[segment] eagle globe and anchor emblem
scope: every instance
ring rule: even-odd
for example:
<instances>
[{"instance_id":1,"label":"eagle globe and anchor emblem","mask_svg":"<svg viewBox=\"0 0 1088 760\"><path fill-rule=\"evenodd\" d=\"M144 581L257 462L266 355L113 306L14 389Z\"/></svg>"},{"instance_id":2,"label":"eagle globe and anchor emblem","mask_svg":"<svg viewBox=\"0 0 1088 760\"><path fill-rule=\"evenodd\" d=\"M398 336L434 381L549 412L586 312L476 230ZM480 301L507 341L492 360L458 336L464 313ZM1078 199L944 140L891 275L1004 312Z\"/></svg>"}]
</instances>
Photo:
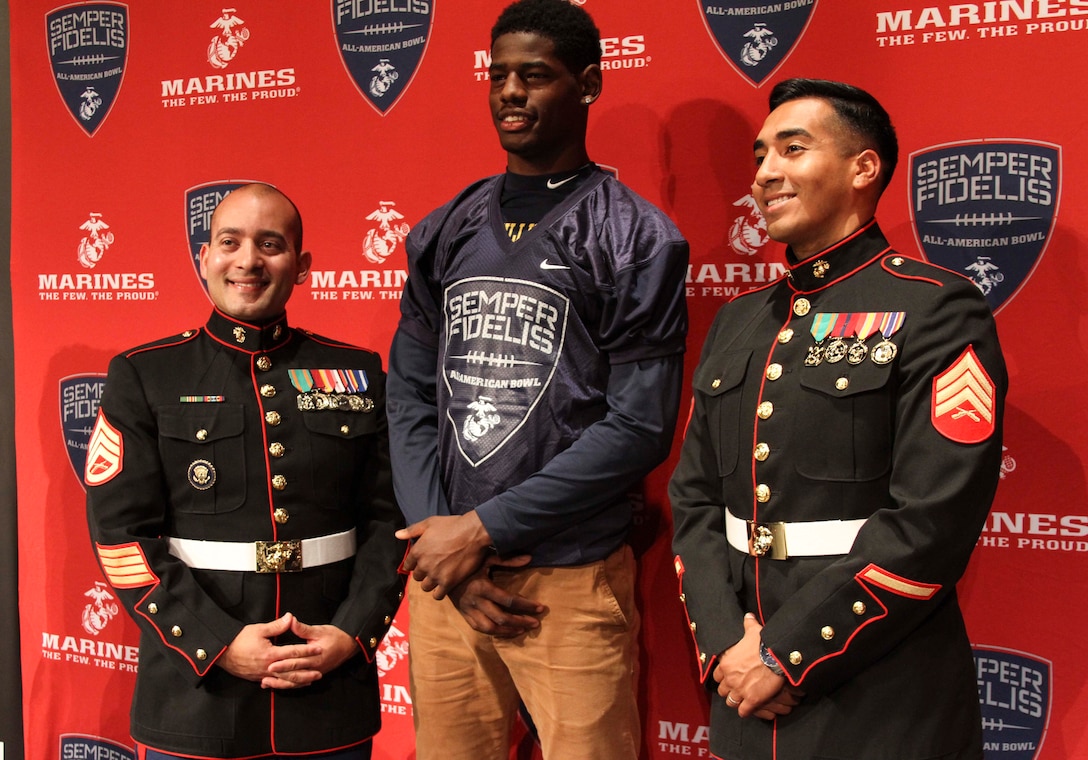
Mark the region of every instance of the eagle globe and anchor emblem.
<instances>
[{"instance_id":1,"label":"eagle globe and anchor emblem","mask_svg":"<svg viewBox=\"0 0 1088 760\"><path fill-rule=\"evenodd\" d=\"M236 8L223 8L221 17L215 20L209 27L220 29L220 33L211 39L208 49L208 62L215 68L225 68L236 56L241 48L250 37L250 32L245 26L245 21L235 15Z\"/></svg>"}]
</instances>

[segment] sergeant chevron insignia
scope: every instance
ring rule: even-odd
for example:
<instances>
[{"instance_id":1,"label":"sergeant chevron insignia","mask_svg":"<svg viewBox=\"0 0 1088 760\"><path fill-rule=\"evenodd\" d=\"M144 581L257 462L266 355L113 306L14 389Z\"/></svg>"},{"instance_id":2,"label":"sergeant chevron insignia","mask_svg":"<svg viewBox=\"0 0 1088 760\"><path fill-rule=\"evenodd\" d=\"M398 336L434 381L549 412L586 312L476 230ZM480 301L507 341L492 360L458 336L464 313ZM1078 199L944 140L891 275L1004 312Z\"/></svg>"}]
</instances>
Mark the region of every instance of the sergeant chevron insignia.
<instances>
[{"instance_id":1,"label":"sergeant chevron insignia","mask_svg":"<svg viewBox=\"0 0 1088 760\"><path fill-rule=\"evenodd\" d=\"M968 346L957 360L946 370L934 378L933 387L931 419L936 430L947 438L960 443L973 444L986 440L995 431L994 408L994 384L978 359L972 346Z\"/></svg>"},{"instance_id":2,"label":"sergeant chevron insignia","mask_svg":"<svg viewBox=\"0 0 1088 760\"><path fill-rule=\"evenodd\" d=\"M100 409L95 425L89 440L84 477L85 483L89 486L102 485L118 475L123 469L123 453L124 449L122 433L110 424Z\"/></svg>"}]
</instances>

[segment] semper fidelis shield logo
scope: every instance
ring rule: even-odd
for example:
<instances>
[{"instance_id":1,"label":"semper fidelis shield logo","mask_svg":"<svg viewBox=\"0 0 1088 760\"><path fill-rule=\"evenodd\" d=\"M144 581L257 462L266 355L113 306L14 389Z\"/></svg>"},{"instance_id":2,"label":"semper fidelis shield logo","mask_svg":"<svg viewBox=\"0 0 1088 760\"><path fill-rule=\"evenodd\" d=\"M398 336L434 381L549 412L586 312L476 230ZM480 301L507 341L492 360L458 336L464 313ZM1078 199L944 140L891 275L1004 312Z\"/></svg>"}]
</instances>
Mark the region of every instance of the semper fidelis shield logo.
<instances>
[{"instance_id":1,"label":"semper fidelis shield logo","mask_svg":"<svg viewBox=\"0 0 1088 760\"><path fill-rule=\"evenodd\" d=\"M75 758L79 757L94 758L103 757L116 758L116 760L135 760L135 755L131 747L120 744L112 740L96 736L70 733L60 735L59 758Z\"/></svg>"},{"instance_id":2,"label":"semper fidelis shield logo","mask_svg":"<svg viewBox=\"0 0 1088 760\"><path fill-rule=\"evenodd\" d=\"M402 96L413 78L425 52L430 36L435 0L332 0L332 17L338 49L346 69L356 87L378 113L384 116Z\"/></svg>"},{"instance_id":3,"label":"semper fidelis shield logo","mask_svg":"<svg viewBox=\"0 0 1088 760\"><path fill-rule=\"evenodd\" d=\"M708 31L723 55L737 71L755 86L760 86L784 61L799 40L808 24L817 0L790 0L770 4L764 0L697 0Z\"/></svg>"},{"instance_id":4,"label":"semper fidelis shield logo","mask_svg":"<svg viewBox=\"0 0 1088 760\"><path fill-rule=\"evenodd\" d=\"M199 256L202 245L211 241L211 217L216 206L232 191L244 185L253 183L255 180L222 180L205 183L185 190L185 222L191 260L193 264L195 273L203 288L207 291L207 283L200 274Z\"/></svg>"},{"instance_id":5,"label":"semper fidelis shield logo","mask_svg":"<svg viewBox=\"0 0 1088 760\"><path fill-rule=\"evenodd\" d=\"M61 428L68 457L79 484L84 485L84 475L91 434L95 424L106 376L102 374L81 374L64 377L60 380L59 395Z\"/></svg>"},{"instance_id":6,"label":"semper fidelis shield logo","mask_svg":"<svg viewBox=\"0 0 1088 760\"><path fill-rule=\"evenodd\" d=\"M93 136L110 111L122 83L127 58L128 40L128 7L120 2L72 4L55 9L46 15L46 36L52 71L61 99L77 123L89 136Z\"/></svg>"},{"instance_id":7,"label":"semper fidelis shield logo","mask_svg":"<svg viewBox=\"0 0 1088 760\"><path fill-rule=\"evenodd\" d=\"M564 341L569 302L562 293L529 281L494 277L474 277L458 281L446 289L444 301L447 331L443 375L450 400L446 411L462 456L476 467L502 449L527 420L553 378Z\"/></svg>"},{"instance_id":8,"label":"semper fidelis shield logo","mask_svg":"<svg viewBox=\"0 0 1088 760\"><path fill-rule=\"evenodd\" d=\"M1051 662L1021 651L976 645L973 649L983 726L984 754L986 760L1034 760L1038 755L1044 740L1050 715L1051 695Z\"/></svg>"},{"instance_id":9,"label":"semper fidelis shield logo","mask_svg":"<svg viewBox=\"0 0 1088 760\"><path fill-rule=\"evenodd\" d=\"M999 140L956 142L932 147L910 154L910 206L914 232L927 260L968 277L979 287L995 314L1025 285L1041 259L1053 231L1060 197L1061 155L1058 145L1033 141Z\"/></svg>"}]
</instances>

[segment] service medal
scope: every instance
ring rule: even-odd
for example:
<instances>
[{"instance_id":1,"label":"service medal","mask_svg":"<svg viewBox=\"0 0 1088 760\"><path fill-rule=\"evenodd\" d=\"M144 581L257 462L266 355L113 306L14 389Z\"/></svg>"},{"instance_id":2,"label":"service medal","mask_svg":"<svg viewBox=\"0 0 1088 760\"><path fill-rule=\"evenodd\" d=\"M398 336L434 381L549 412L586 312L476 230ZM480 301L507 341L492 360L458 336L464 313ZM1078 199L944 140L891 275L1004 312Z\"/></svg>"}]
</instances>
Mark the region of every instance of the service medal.
<instances>
[{"instance_id":1,"label":"service medal","mask_svg":"<svg viewBox=\"0 0 1088 760\"><path fill-rule=\"evenodd\" d=\"M821 364L824 358L824 345L839 316L837 313L817 313L814 317L810 328L810 332L816 343L808 348L808 354L804 361L805 366L813 367Z\"/></svg>"},{"instance_id":2,"label":"service medal","mask_svg":"<svg viewBox=\"0 0 1088 760\"><path fill-rule=\"evenodd\" d=\"M837 363L846 357L848 349L844 340L840 337L836 337L827 348L824 353L825 360L830 363Z\"/></svg>"},{"instance_id":3,"label":"service medal","mask_svg":"<svg viewBox=\"0 0 1088 760\"><path fill-rule=\"evenodd\" d=\"M874 347L871 356L872 361L876 364L883 365L890 363L895 357L897 353L897 346L889 340L883 340Z\"/></svg>"},{"instance_id":4,"label":"service medal","mask_svg":"<svg viewBox=\"0 0 1088 760\"><path fill-rule=\"evenodd\" d=\"M886 312L882 316L879 328L883 339L873 350L870 357L875 364L884 365L893 361L897 354L897 346L890 341L890 337L896 333L902 326L905 320L905 312Z\"/></svg>"},{"instance_id":5,"label":"service medal","mask_svg":"<svg viewBox=\"0 0 1088 760\"><path fill-rule=\"evenodd\" d=\"M854 365L862 364L868 353L868 348L862 339L859 336L856 341L849 347L846 358L849 364Z\"/></svg>"}]
</instances>

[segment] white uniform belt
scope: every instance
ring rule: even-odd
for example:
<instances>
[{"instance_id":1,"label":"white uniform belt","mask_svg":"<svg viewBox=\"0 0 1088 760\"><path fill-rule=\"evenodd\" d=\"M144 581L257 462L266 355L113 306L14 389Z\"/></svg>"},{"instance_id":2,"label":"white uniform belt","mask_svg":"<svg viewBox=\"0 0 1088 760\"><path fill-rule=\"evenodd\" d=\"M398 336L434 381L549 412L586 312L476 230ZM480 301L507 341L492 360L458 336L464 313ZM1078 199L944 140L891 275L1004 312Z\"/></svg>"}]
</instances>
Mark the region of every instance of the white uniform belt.
<instances>
[{"instance_id":1,"label":"white uniform belt","mask_svg":"<svg viewBox=\"0 0 1088 760\"><path fill-rule=\"evenodd\" d=\"M866 519L793 522L759 522L743 520L735 516L727 509L724 514L727 539L730 545L740 551L754 556L781 559L798 556L831 556L848 554L858 533L865 523Z\"/></svg>"},{"instance_id":2,"label":"white uniform belt","mask_svg":"<svg viewBox=\"0 0 1088 760\"><path fill-rule=\"evenodd\" d=\"M190 567L199 569L267 573L283 573L321 566L352 557L357 551L354 528L340 533L306 539L271 542L225 542L166 537L168 552Z\"/></svg>"}]
</instances>

